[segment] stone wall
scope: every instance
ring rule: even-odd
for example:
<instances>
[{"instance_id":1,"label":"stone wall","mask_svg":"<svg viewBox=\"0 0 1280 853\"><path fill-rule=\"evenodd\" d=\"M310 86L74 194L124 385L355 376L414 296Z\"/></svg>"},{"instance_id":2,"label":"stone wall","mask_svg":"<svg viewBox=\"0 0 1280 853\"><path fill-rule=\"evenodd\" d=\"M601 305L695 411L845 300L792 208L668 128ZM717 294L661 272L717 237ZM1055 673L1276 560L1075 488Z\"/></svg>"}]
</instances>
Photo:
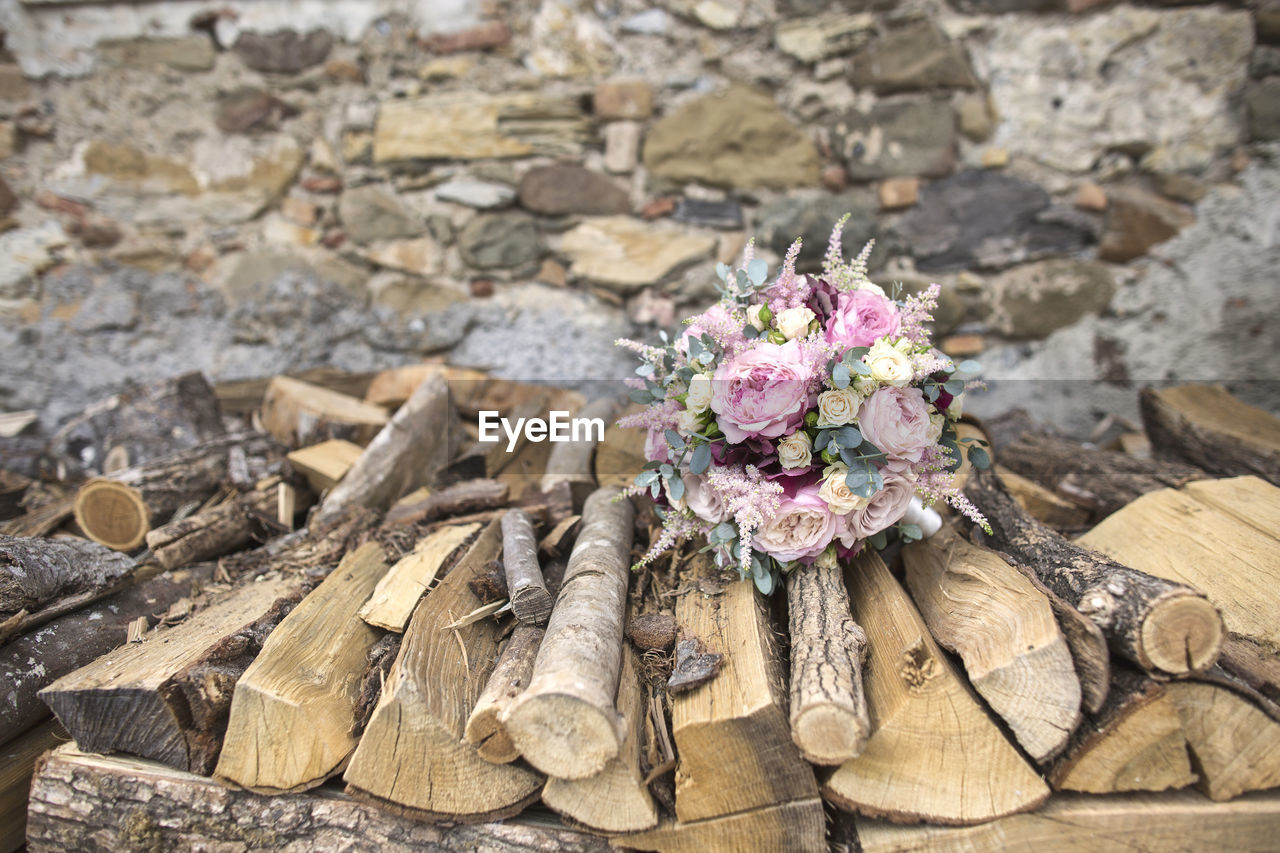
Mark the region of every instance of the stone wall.
<instances>
[{"instance_id":1,"label":"stone wall","mask_svg":"<svg viewBox=\"0 0 1280 853\"><path fill-rule=\"evenodd\" d=\"M774 264L794 235L806 238L802 264L817 264L832 222L847 211L846 248L876 238L873 268L880 281L944 285L937 332L951 353L979 356L998 382L987 406L1022 404L1084 430L1102 410L1130 413L1136 384L1175 377L1229 381L1249 399L1274 408L1280 399L1248 377L1275 372L1280 298L1274 271L1280 261L1280 4L1130 6L1078 0L662 0L490 0L300 0L78 4L0 0L7 40L0 71L0 409L41 408L51 422L124 382L199 367L221 380L326 364L363 370L439 353L520 378L567 380L626 376L629 361L610 346L618 334L648 335L711 301L714 263L735 259L750 236Z\"/></svg>"}]
</instances>

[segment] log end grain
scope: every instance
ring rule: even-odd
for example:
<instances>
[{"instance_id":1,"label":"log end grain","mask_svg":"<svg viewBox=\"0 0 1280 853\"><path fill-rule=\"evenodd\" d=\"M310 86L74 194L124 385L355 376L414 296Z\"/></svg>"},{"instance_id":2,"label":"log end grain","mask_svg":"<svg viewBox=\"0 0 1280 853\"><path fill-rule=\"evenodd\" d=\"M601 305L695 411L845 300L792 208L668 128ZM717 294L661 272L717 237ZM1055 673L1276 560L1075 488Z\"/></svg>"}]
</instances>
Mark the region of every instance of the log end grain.
<instances>
[{"instance_id":1,"label":"log end grain","mask_svg":"<svg viewBox=\"0 0 1280 853\"><path fill-rule=\"evenodd\" d=\"M150 513L140 493L130 486L107 479L93 479L84 485L76 495L74 507L75 518L83 531L94 541L119 551L129 551L142 546L146 534L151 528Z\"/></svg>"},{"instance_id":2,"label":"log end grain","mask_svg":"<svg viewBox=\"0 0 1280 853\"><path fill-rule=\"evenodd\" d=\"M510 738L500 720L501 708L493 707L473 715L468 719L464 735L467 742L476 748L477 753L486 761L496 764L510 763L520 757L520 753Z\"/></svg>"},{"instance_id":3,"label":"log end grain","mask_svg":"<svg viewBox=\"0 0 1280 853\"><path fill-rule=\"evenodd\" d=\"M792 719L792 737L805 759L814 764L830 766L839 765L861 754L869 734L868 719L849 708L827 703L800 710Z\"/></svg>"},{"instance_id":4,"label":"log end grain","mask_svg":"<svg viewBox=\"0 0 1280 853\"><path fill-rule=\"evenodd\" d=\"M510 709L504 720L509 735L520 752L531 765L550 776L565 779L583 779L599 773L611 759L618 755L621 745L620 721L596 705L568 693L542 692L532 696L528 695Z\"/></svg>"},{"instance_id":5,"label":"log end grain","mask_svg":"<svg viewBox=\"0 0 1280 853\"><path fill-rule=\"evenodd\" d=\"M1172 674L1182 674L1200 671L1212 665L1218 658L1226 633L1222 618L1217 608L1206 599L1194 594L1170 595L1154 605L1144 619L1140 631L1140 646L1153 667Z\"/></svg>"}]
</instances>

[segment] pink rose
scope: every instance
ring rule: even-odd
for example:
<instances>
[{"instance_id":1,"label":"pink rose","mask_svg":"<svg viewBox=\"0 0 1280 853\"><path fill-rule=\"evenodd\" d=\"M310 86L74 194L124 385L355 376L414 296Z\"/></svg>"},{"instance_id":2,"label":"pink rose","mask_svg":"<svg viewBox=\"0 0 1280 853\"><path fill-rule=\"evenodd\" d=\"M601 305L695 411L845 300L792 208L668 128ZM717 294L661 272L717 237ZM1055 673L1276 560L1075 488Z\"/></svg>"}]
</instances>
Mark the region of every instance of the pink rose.
<instances>
[{"instance_id":1,"label":"pink rose","mask_svg":"<svg viewBox=\"0 0 1280 853\"><path fill-rule=\"evenodd\" d=\"M753 546L782 562L815 557L829 545L840 529L840 518L832 514L826 502L819 494L819 482L798 487L794 495L784 494L775 515L756 530L753 536Z\"/></svg>"},{"instance_id":2,"label":"pink rose","mask_svg":"<svg viewBox=\"0 0 1280 853\"><path fill-rule=\"evenodd\" d=\"M916 463L920 461L925 450L936 443L933 437L936 432L931 422L929 408L922 391L917 388L883 387L867 398L858 409L858 425L864 437L882 451L889 455L890 467L899 469L904 466L895 463Z\"/></svg>"},{"instance_id":3,"label":"pink rose","mask_svg":"<svg viewBox=\"0 0 1280 853\"><path fill-rule=\"evenodd\" d=\"M712 524L718 524L731 518L728 508L720 493L710 486L704 477L691 474L683 474L682 479L685 486L684 503L696 516Z\"/></svg>"},{"instance_id":4,"label":"pink rose","mask_svg":"<svg viewBox=\"0 0 1280 853\"><path fill-rule=\"evenodd\" d=\"M914 493L912 482L892 474L885 477L884 487L873 494L867 506L860 510L856 510L841 518L841 523L838 535L845 547L852 547L858 542L897 523L905 515Z\"/></svg>"},{"instance_id":5,"label":"pink rose","mask_svg":"<svg viewBox=\"0 0 1280 853\"><path fill-rule=\"evenodd\" d=\"M793 431L801 422L812 401L809 389L813 374L798 340L779 345L760 343L721 364L714 373L711 409L716 413L718 424L730 443L739 443L749 438L776 438Z\"/></svg>"},{"instance_id":6,"label":"pink rose","mask_svg":"<svg viewBox=\"0 0 1280 853\"><path fill-rule=\"evenodd\" d=\"M885 336L896 337L900 331L901 319L896 305L887 297L867 290L839 293L838 301L826 324L826 341L848 348L872 345L875 341Z\"/></svg>"},{"instance_id":7,"label":"pink rose","mask_svg":"<svg viewBox=\"0 0 1280 853\"><path fill-rule=\"evenodd\" d=\"M650 428L647 433L645 445L645 457L647 461L654 461L666 463L673 461L670 447L666 439L664 430L656 428Z\"/></svg>"}]
</instances>

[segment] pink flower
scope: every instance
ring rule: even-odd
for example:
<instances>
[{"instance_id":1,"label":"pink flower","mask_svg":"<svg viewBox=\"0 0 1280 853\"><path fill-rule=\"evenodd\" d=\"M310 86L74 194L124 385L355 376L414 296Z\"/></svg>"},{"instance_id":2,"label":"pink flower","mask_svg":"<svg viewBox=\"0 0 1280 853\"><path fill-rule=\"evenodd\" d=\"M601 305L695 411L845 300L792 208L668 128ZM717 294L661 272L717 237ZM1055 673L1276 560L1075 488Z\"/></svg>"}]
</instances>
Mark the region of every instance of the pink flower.
<instances>
[{"instance_id":1,"label":"pink flower","mask_svg":"<svg viewBox=\"0 0 1280 853\"><path fill-rule=\"evenodd\" d=\"M673 461L670 447L666 439L664 430L656 427L651 427L648 431L645 444L645 457L647 461L654 461L666 463Z\"/></svg>"},{"instance_id":2,"label":"pink flower","mask_svg":"<svg viewBox=\"0 0 1280 853\"><path fill-rule=\"evenodd\" d=\"M739 443L749 438L776 438L791 432L802 422L804 414L812 403L809 387L813 378L813 371L798 340L779 345L759 343L720 365L714 375L711 409L717 414L717 422L730 443Z\"/></svg>"},{"instance_id":3,"label":"pink flower","mask_svg":"<svg viewBox=\"0 0 1280 853\"><path fill-rule=\"evenodd\" d=\"M829 343L837 344L846 349L863 346L870 346L877 340L885 336L897 337L901 326L901 318L896 305L887 297L868 290L839 293L837 304L826 324L826 339Z\"/></svg>"},{"instance_id":4,"label":"pink flower","mask_svg":"<svg viewBox=\"0 0 1280 853\"><path fill-rule=\"evenodd\" d=\"M934 445L936 432L931 422L929 407L920 388L883 387L863 402L858 413L858 424L864 437L882 451L889 455L889 466L899 469L903 466L894 463L916 463L920 461L926 449Z\"/></svg>"},{"instance_id":5,"label":"pink flower","mask_svg":"<svg viewBox=\"0 0 1280 853\"><path fill-rule=\"evenodd\" d=\"M722 495L701 476L690 474L683 474L682 479L685 486L684 501L689 510L703 520L712 524L718 524L732 518L727 504Z\"/></svg>"},{"instance_id":6,"label":"pink flower","mask_svg":"<svg viewBox=\"0 0 1280 853\"><path fill-rule=\"evenodd\" d=\"M816 557L827 547L840 530L840 517L832 514L826 503L819 494L819 483L815 482L797 488L794 495L784 494L774 515L756 530L753 536L753 546L782 562Z\"/></svg>"},{"instance_id":7,"label":"pink flower","mask_svg":"<svg viewBox=\"0 0 1280 853\"><path fill-rule=\"evenodd\" d=\"M873 494L865 508L851 512L842 518L838 535L842 543L848 548L860 541L897 523L906 512L914 493L913 484L904 478L891 474L885 477L884 487Z\"/></svg>"}]
</instances>

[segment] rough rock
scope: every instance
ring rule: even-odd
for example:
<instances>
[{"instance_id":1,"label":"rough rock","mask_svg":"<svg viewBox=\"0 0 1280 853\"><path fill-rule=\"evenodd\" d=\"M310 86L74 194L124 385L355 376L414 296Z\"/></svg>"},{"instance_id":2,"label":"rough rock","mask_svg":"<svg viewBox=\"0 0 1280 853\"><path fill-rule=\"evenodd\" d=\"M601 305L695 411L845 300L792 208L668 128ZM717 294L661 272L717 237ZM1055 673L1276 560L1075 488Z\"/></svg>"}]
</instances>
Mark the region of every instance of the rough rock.
<instances>
[{"instance_id":1,"label":"rough rock","mask_svg":"<svg viewBox=\"0 0 1280 853\"><path fill-rule=\"evenodd\" d=\"M85 299L70 323L72 329L82 334L105 331L127 331L135 328L139 320L138 295L109 286L95 287Z\"/></svg>"},{"instance_id":2,"label":"rough rock","mask_svg":"<svg viewBox=\"0 0 1280 853\"><path fill-rule=\"evenodd\" d=\"M13 63L0 63L0 100L9 101L21 101L30 97L31 87L20 67Z\"/></svg>"},{"instance_id":3,"label":"rough rock","mask_svg":"<svg viewBox=\"0 0 1280 853\"><path fill-rule=\"evenodd\" d=\"M1254 9L1254 19L1257 37L1260 42L1271 43L1280 42L1280 3L1276 0L1259 0Z\"/></svg>"},{"instance_id":4,"label":"rough rock","mask_svg":"<svg viewBox=\"0 0 1280 853\"><path fill-rule=\"evenodd\" d=\"M834 121L831 134L832 147L844 160L848 174L856 182L894 176L942 177L954 170L956 158L956 140L955 121L950 106L945 100L915 96L878 101L869 112L849 111Z\"/></svg>"},{"instance_id":5,"label":"rough rock","mask_svg":"<svg viewBox=\"0 0 1280 853\"><path fill-rule=\"evenodd\" d=\"M665 35L669 27L669 19L666 11L660 8L652 8L632 15L622 21L621 26L622 32L632 34L658 36Z\"/></svg>"},{"instance_id":6,"label":"rough rock","mask_svg":"<svg viewBox=\"0 0 1280 853\"><path fill-rule=\"evenodd\" d=\"M818 154L808 136L784 116L769 94L736 84L725 91L700 97L654 123L647 135L642 156L651 174L678 181L699 181L722 186L745 187L779 187L815 185L819 168Z\"/></svg>"},{"instance_id":7,"label":"rough rock","mask_svg":"<svg viewBox=\"0 0 1280 853\"><path fill-rule=\"evenodd\" d=\"M638 161L642 128L641 123L634 121L615 121L605 126L604 166L607 171L615 174L628 173L633 171Z\"/></svg>"},{"instance_id":8,"label":"rough rock","mask_svg":"<svg viewBox=\"0 0 1280 853\"><path fill-rule=\"evenodd\" d=\"M519 199L522 206L535 212L551 215L580 214L597 215L628 213L632 210L628 193L606 176L580 166L568 165L553 165L531 169L522 179L519 185Z\"/></svg>"},{"instance_id":9,"label":"rough rock","mask_svg":"<svg viewBox=\"0 0 1280 853\"><path fill-rule=\"evenodd\" d=\"M525 214L515 213L482 214L471 220L459 235L459 247L463 258L469 265L481 269L506 269L521 268L537 262L542 252L541 239L533 219Z\"/></svg>"},{"instance_id":10,"label":"rough rock","mask_svg":"<svg viewBox=\"0 0 1280 853\"><path fill-rule=\"evenodd\" d=\"M740 230L743 226L743 212L740 204L730 201L714 201L686 198L680 198L671 218L675 221L690 225L726 230Z\"/></svg>"},{"instance_id":11,"label":"rough rock","mask_svg":"<svg viewBox=\"0 0 1280 853\"><path fill-rule=\"evenodd\" d=\"M605 81L596 86L593 97L593 109L597 118L608 120L621 119L646 119L652 114L653 104L653 94L651 85L645 80L631 79Z\"/></svg>"},{"instance_id":12,"label":"rough rock","mask_svg":"<svg viewBox=\"0 0 1280 853\"><path fill-rule=\"evenodd\" d=\"M1072 325L1086 315L1101 312L1109 305L1115 291L1114 278L1106 266L1096 262L1071 259L1051 259L1008 269L988 281L984 296L988 311L988 327L1009 339L1038 339L1046 337L1059 328Z\"/></svg>"},{"instance_id":13,"label":"rough rock","mask_svg":"<svg viewBox=\"0 0 1280 853\"><path fill-rule=\"evenodd\" d=\"M283 29L267 34L244 31L233 46L233 50L248 67L261 72L293 74L324 62L332 48L334 40L332 34L322 29L313 30L303 35L292 29Z\"/></svg>"},{"instance_id":14,"label":"rough rock","mask_svg":"<svg viewBox=\"0 0 1280 853\"><path fill-rule=\"evenodd\" d=\"M1123 263L1146 254L1151 247L1169 239L1194 221L1194 215L1182 206L1137 187L1111 187L1107 193L1108 204L1104 231L1098 252L1100 259Z\"/></svg>"},{"instance_id":15,"label":"rough rock","mask_svg":"<svg viewBox=\"0 0 1280 853\"><path fill-rule=\"evenodd\" d=\"M996 121L990 101L986 95L981 93L965 93L958 98L955 106L959 130L965 137L974 142L983 142L989 139L995 128Z\"/></svg>"},{"instance_id":16,"label":"rough rock","mask_svg":"<svg viewBox=\"0 0 1280 853\"><path fill-rule=\"evenodd\" d=\"M414 236L421 232L421 227L395 197L380 185L365 185L344 191L339 201L338 212L348 237L358 243L368 243L378 240L389 240Z\"/></svg>"},{"instance_id":17,"label":"rough rock","mask_svg":"<svg viewBox=\"0 0 1280 853\"><path fill-rule=\"evenodd\" d=\"M690 232L686 229L647 223L626 217L603 217L586 220L562 236L560 251L571 260L570 272L574 276L628 292L657 283L682 265L708 256L715 250L716 240L709 236Z\"/></svg>"},{"instance_id":18,"label":"rough rock","mask_svg":"<svg viewBox=\"0 0 1280 853\"><path fill-rule=\"evenodd\" d=\"M847 212L851 215L842 232L842 242L846 256L856 254L867 242L876 236L877 199L874 193L864 188L857 188L838 194L810 193L779 199L763 206L759 212L756 232L760 244L782 256L796 238L802 238L803 244L796 268L803 272L820 270L832 228L837 220ZM873 265L881 253L877 251L872 257Z\"/></svg>"},{"instance_id":19,"label":"rough rock","mask_svg":"<svg viewBox=\"0 0 1280 853\"><path fill-rule=\"evenodd\" d=\"M714 30L727 30L739 28L754 28L771 22L775 16L773 0L662 0L662 5L671 11L696 21L704 26Z\"/></svg>"},{"instance_id":20,"label":"rough rock","mask_svg":"<svg viewBox=\"0 0 1280 853\"><path fill-rule=\"evenodd\" d=\"M219 98L215 121L219 129L227 133L251 133L278 129L282 120L299 114L298 109L267 91L252 87L241 87Z\"/></svg>"},{"instance_id":21,"label":"rough rock","mask_svg":"<svg viewBox=\"0 0 1280 853\"><path fill-rule=\"evenodd\" d=\"M877 189L881 208L885 210L895 210L909 207L917 203L919 191L919 179L913 178L894 178L883 181L879 184Z\"/></svg>"},{"instance_id":22,"label":"rough rock","mask_svg":"<svg viewBox=\"0 0 1280 853\"><path fill-rule=\"evenodd\" d=\"M465 300L465 295L450 287L416 278L392 274L375 275L368 283L373 303L391 309L401 316L410 317L435 314L445 310Z\"/></svg>"},{"instance_id":23,"label":"rough rock","mask_svg":"<svg viewBox=\"0 0 1280 853\"><path fill-rule=\"evenodd\" d=\"M123 40L110 40L99 43L97 49L101 61L110 66L144 68L161 65L184 71L207 71L214 67L216 55L211 39L205 35L193 35L183 37L161 38L143 38Z\"/></svg>"},{"instance_id":24,"label":"rough rock","mask_svg":"<svg viewBox=\"0 0 1280 853\"><path fill-rule=\"evenodd\" d=\"M36 295L38 290L37 275L55 262L52 252L68 243L67 235L56 221L49 221L35 227L16 229L0 234L0 299L16 299Z\"/></svg>"},{"instance_id":25,"label":"rough rock","mask_svg":"<svg viewBox=\"0 0 1280 853\"><path fill-rule=\"evenodd\" d=\"M992 100L1000 107L1001 121L993 141L1010 152L1068 172L1086 172L1108 151L1129 150L1143 154L1143 165L1152 171L1186 171L1206 167L1215 154L1240 142L1241 129L1229 104L1243 81L1253 41L1249 13L1210 6L1161 10L1130 6L1118 6L1086 17L1055 19L1003 15L988 22L988 37L973 43L974 63L988 84Z\"/></svg>"},{"instance_id":26,"label":"rough rock","mask_svg":"<svg viewBox=\"0 0 1280 853\"><path fill-rule=\"evenodd\" d=\"M1263 80L1250 88L1245 97L1245 102L1248 116L1249 138L1254 141L1271 141L1280 140L1280 77L1274 77Z\"/></svg>"},{"instance_id":27,"label":"rough rock","mask_svg":"<svg viewBox=\"0 0 1280 853\"><path fill-rule=\"evenodd\" d=\"M578 99L527 92L495 95L465 91L434 94L418 98L385 102L378 111L373 141L373 157L377 163L417 159L479 159L515 157L537 154L559 155L576 153L591 136L589 123Z\"/></svg>"},{"instance_id":28,"label":"rough rock","mask_svg":"<svg viewBox=\"0 0 1280 853\"><path fill-rule=\"evenodd\" d=\"M1034 183L998 172L968 171L927 185L921 192L919 203L891 229L892 248L911 253L919 269L932 271L971 268L999 268L1052 255L1066 254L1079 250L1093 240L1082 214L1052 206L1048 192Z\"/></svg>"},{"instance_id":29,"label":"rough rock","mask_svg":"<svg viewBox=\"0 0 1280 853\"><path fill-rule=\"evenodd\" d=\"M433 53L446 55L466 51L490 50L507 45L511 39L510 28L502 21L496 20L482 23L476 26L452 32L429 34L423 41L423 46Z\"/></svg>"},{"instance_id":30,"label":"rough rock","mask_svg":"<svg viewBox=\"0 0 1280 853\"><path fill-rule=\"evenodd\" d=\"M525 65L532 71L546 77L602 76L608 73L613 64L613 51L612 40L603 25L590 10L590 4L577 0L543 0L530 25L531 50L525 58Z\"/></svg>"},{"instance_id":31,"label":"rough rock","mask_svg":"<svg viewBox=\"0 0 1280 853\"><path fill-rule=\"evenodd\" d=\"M875 17L868 13L858 14L834 14L810 18L788 20L778 24L775 35L775 44L780 51L802 62L811 63L852 52L867 43L874 32Z\"/></svg>"},{"instance_id":32,"label":"rough rock","mask_svg":"<svg viewBox=\"0 0 1280 853\"><path fill-rule=\"evenodd\" d=\"M0 218L6 218L16 210L20 203L19 199L4 179L0 176Z\"/></svg>"},{"instance_id":33,"label":"rough rock","mask_svg":"<svg viewBox=\"0 0 1280 853\"><path fill-rule=\"evenodd\" d=\"M439 270L442 260L442 252L432 239L424 236L413 239L381 242L370 247L366 255L369 260L381 267L415 274L421 276L431 275Z\"/></svg>"},{"instance_id":34,"label":"rough rock","mask_svg":"<svg viewBox=\"0 0 1280 853\"><path fill-rule=\"evenodd\" d=\"M962 46L950 40L931 22L919 22L889 31L869 44L852 57L851 80L858 87L869 87L882 94L937 88L975 88L976 81Z\"/></svg>"},{"instance_id":35,"label":"rough rock","mask_svg":"<svg viewBox=\"0 0 1280 853\"><path fill-rule=\"evenodd\" d=\"M433 193L438 200L451 202L482 210L494 209L508 206L517 198L515 189L507 185L494 182L463 177L452 179L436 187Z\"/></svg>"}]
</instances>

